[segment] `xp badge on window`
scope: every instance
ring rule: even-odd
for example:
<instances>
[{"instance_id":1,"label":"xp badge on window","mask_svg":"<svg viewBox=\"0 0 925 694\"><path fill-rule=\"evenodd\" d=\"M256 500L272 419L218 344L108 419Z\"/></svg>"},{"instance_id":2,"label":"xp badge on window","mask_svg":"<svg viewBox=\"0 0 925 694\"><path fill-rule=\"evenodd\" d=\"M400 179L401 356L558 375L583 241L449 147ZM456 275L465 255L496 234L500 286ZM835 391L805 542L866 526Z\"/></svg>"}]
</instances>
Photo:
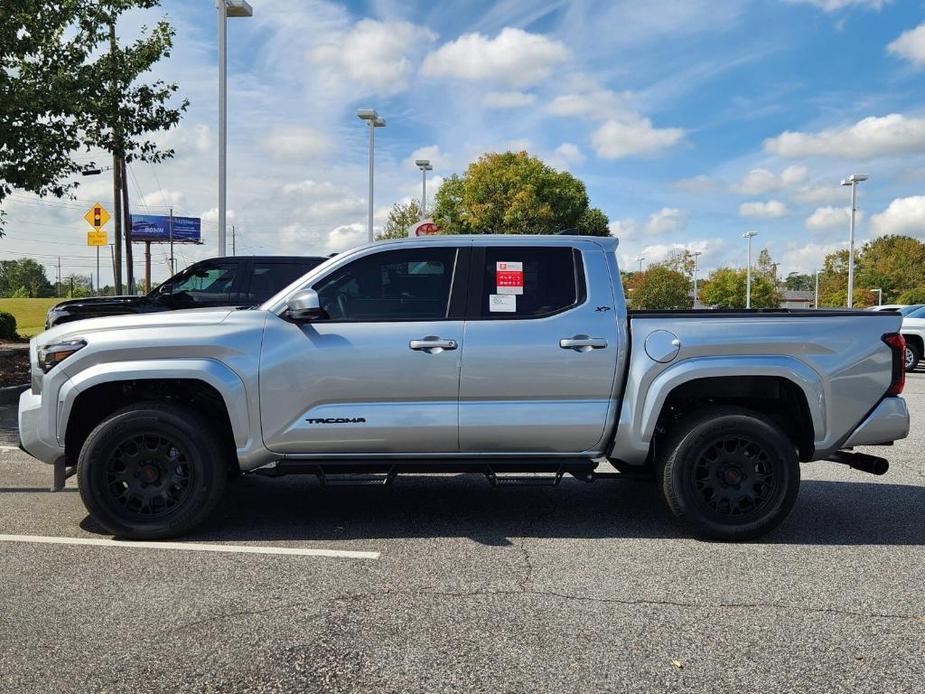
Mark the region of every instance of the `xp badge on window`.
<instances>
[{"instance_id":1,"label":"xp badge on window","mask_svg":"<svg viewBox=\"0 0 925 694\"><path fill-rule=\"evenodd\" d=\"M489 297L489 312L516 312L516 295L510 294L491 294Z\"/></svg>"},{"instance_id":2,"label":"xp badge on window","mask_svg":"<svg viewBox=\"0 0 925 694\"><path fill-rule=\"evenodd\" d=\"M505 295L523 295L524 280L523 267L522 262L516 262L498 261L496 264L496 278L497 294Z\"/></svg>"}]
</instances>

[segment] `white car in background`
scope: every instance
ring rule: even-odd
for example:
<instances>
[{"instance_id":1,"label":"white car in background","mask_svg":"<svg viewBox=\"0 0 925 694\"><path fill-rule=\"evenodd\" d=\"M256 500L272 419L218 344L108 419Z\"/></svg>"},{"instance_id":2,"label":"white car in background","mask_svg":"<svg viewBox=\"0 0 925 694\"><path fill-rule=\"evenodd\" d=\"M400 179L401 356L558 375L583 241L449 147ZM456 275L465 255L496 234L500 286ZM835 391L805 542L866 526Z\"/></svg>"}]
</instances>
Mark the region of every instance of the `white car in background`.
<instances>
[{"instance_id":1,"label":"white car in background","mask_svg":"<svg viewBox=\"0 0 925 694\"><path fill-rule=\"evenodd\" d=\"M925 353L925 306L920 306L914 310L904 314L901 331L906 342L905 359L905 367L907 372L914 371Z\"/></svg>"}]
</instances>

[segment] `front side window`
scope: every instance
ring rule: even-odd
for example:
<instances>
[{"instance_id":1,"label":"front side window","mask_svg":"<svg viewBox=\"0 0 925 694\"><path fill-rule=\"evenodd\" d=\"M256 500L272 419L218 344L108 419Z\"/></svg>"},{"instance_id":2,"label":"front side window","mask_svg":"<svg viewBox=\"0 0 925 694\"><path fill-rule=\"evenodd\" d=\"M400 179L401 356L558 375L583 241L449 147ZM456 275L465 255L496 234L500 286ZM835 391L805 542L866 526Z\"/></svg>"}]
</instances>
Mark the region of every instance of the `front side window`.
<instances>
[{"instance_id":1,"label":"front side window","mask_svg":"<svg viewBox=\"0 0 925 694\"><path fill-rule=\"evenodd\" d=\"M534 318L555 314L579 303L584 299L584 281L579 252L569 247L529 247L525 246L497 247L490 246L485 248L485 259L483 272L479 316L489 319Z\"/></svg>"},{"instance_id":2,"label":"front side window","mask_svg":"<svg viewBox=\"0 0 925 694\"><path fill-rule=\"evenodd\" d=\"M457 249L448 247L393 250L368 255L339 268L315 284L313 288L318 292L322 308L326 310L331 320L358 321L440 320L447 317Z\"/></svg>"},{"instance_id":3,"label":"front side window","mask_svg":"<svg viewBox=\"0 0 925 694\"><path fill-rule=\"evenodd\" d=\"M197 264L177 276L174 281L167 283L159 289L160 296L167 298L174 304L194 306L199 305L219 305L229 302L232 288L239 265L235 263L210 262Z\"/></svg>"},{"instance_id":4,"label":"front side window","mask_svg":"<svg viewBox=\"0 0 925 694\"><path fill-rule=\"evenodd\" d=\"M263 303L279 291L307 273L321 262L320 260L292 261L254 261L247 303Z\"/></svg>"}]
</instances>

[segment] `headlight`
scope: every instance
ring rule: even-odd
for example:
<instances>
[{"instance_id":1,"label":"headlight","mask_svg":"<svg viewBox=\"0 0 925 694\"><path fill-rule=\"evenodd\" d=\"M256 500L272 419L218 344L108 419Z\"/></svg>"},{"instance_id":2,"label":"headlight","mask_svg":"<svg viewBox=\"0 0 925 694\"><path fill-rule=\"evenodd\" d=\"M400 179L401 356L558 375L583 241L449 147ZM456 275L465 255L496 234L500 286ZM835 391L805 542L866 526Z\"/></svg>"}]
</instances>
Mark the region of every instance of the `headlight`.
<instances>
[{"instance_id":1,"label":"headlight","mask_svg":"<svg viewBox=\"0 0 925 694\"><path fill-rule=\"evenodd\" d=\"M83 340L73 340L54 343L40 347L37 352L37 360L39 368L46 373L70 356L86 346L87 343Z\"/></svg>"}]
</instances>

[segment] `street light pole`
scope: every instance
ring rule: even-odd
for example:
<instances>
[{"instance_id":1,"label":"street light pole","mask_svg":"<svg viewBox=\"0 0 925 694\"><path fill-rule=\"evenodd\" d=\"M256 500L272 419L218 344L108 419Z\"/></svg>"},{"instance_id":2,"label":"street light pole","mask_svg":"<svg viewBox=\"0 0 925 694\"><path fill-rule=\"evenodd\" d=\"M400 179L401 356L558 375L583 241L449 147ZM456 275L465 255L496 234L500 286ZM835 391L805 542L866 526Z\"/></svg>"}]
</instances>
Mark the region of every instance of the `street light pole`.
<instances>
[{"instance_id":1,"label":"street light pole","mask_svg":"<svg viewBox=\"0 0 925 694\"><path fill-rule=\"evenodd\" d=\"M814 306L817 310L819 307L819 275L825 270L815 270L815 283L814 302Z\"/></svg>"},{"instance_id":2,"label":"street light pole","mask_svg":"<svg viewBox=\"0 0 925 694\"><path fill-rule=\"evenodd\" d=\"M746 309L751 309L751 280L752 258L752 239L759 234L755 231L748 231L743 234L743 238L747 239L748 245L747 285L746 290Z\"/></svg>"},{"instance_id":3,"label":"street light pole","mask_svg":"<svg viewBox=\"0 0 925 694\"><path fill-rule=\"evenodd\" d=\"M422 171L422 194L421 217L422 220L427 217L426 210L427 203L426 188L427 171L431 171L433 168L429 160L424 159L420 159L415 161L416 166Z\"/></svg>"},{"instance_id":4,"label":"street light pole","mask_svg":"<svg viewBox=\"0 0 925 694\"><path fill-rule=\"evenodd\" d=\"M227 27L226 18L231 17L252 17L253 11L247 0L217 0L218 18L219 72L219 144L218 221L218 256L226 255L226 220L227 198Z\"/></svg>"},{"instance_id":5,"label":"street light pole","mask_svg":"<svg viewBox=\"0 0 925 694\"><path fill-rule=\"evenodd\" d=\"M640 274L643 270L642 269L642 264L645 259L645 257L643 256L639 256L634 259L639 262L639 270Z\"/></svg>"},{"instance_id":6,"label":"street light pole","mask_svg":"<svg viewBox=\"0 0 925 694\"><path fill-rule=\"evenodd\" d=\"M387 126L385 120L379 116L377 112L373 109L359 109L356 116L367 123L369 133L368 150L368 241L373 243L374 239L373 227L374 207L374 150L375 128Z\"/></svg>"},{"instance_id":7,"label":"street light pole","mask_svg":"<svg viewBox=\"0 0 925 694\"><path fill-rule=\"evenodd\" d=\"M870 291L879 293L878 294L878 307L883 305L882 304L882 289L878 288L874 288L870 290Z\"/></svg>"},{"instance_id":8,"label":"street light pole","mask_svg":"<svg viewBox=\"0 0 925 694\"><path fill-rule=\"evenodd\" d=\"M692 254L694 259L693 278L693 308L697 308L698 304L698 285L697 281L698 267L698 259L702 252L693 252Z\"/></svg>"},{"instance_id":9,"label":"street light pole","mask_svg":"<svg viewBox=\"0 0 925 694\"><path fill-rule=\"evenodd\" d=\"M851 200L850 221L849 244L848 278L847 301L847 307L852 309L853 305L854 273L854 251L856 204L856 192L858 183L868 180L869 176L865 174L853 174L842 181L841 185L851 187Z\"/></svg>"}]
</instances>

